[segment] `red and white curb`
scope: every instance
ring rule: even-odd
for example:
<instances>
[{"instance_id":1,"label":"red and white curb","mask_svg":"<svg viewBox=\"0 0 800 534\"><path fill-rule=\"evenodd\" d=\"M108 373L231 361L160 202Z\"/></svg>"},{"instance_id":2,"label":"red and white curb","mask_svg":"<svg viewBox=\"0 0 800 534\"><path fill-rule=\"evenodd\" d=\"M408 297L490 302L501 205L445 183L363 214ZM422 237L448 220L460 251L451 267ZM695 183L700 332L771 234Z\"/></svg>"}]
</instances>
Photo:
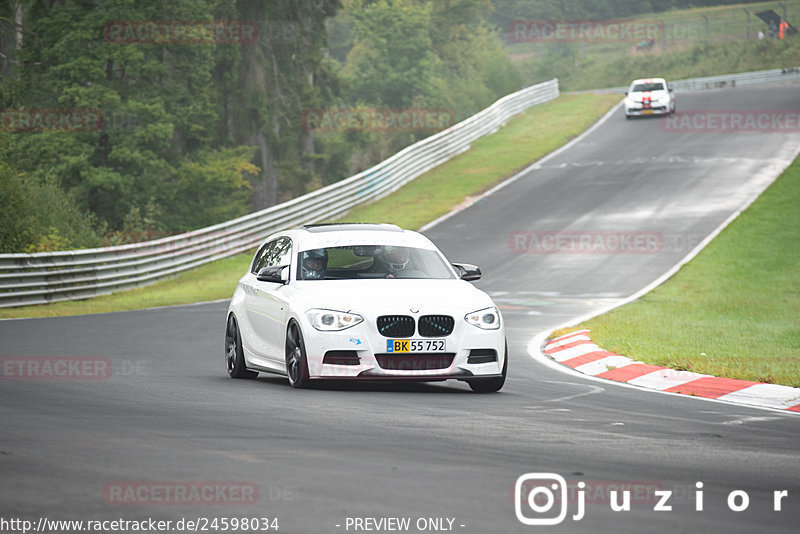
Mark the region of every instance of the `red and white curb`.
<instances>
[{"instance_id":1,"label":"red and white curb","mask_svg":"<svg viewBox=\"0 0 800 534\"><path fill-rule=\"evenodd\" d=\"M644 363L602 349L592 342L588 330L580 330L548 340L542 351L553 360L584 374L666 392L689 395L748 405L800 412L800 388L718 377L686 371L681 371Z\"/></svg>"}]
</instances>

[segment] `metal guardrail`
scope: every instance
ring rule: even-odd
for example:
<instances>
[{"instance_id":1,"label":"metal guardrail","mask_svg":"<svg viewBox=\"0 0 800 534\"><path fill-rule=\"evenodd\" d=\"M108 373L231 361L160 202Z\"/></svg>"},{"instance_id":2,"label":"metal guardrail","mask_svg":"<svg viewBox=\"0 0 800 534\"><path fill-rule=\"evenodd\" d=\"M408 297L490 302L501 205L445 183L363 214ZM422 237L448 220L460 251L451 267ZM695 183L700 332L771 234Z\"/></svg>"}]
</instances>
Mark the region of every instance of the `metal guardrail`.
<instances>
[{"instance_id":1,"label":"metal guardrail","mask_svg":"<svg viewBox=\"0 0 800 534\"><path fill-rule=\"evenodd\" d=\"M252 249L273 231L341 216L357 205L383 197L432 168L468 149L473 141L498 129L511 117L533 106L556 98L559 94L557 78L505 96L480 112L449 128L409 146L382 162L349 178L292 200L233 220L190 232L147 242L102 248L27 254L0 254L0 307L22 306L86 298L136 286L145 285L206 263Z\"/></svg>"},{"instance_id":2,"label":"metal guardrail","mask_svg":"<svg viewBox=\"0 0 800 534\"><path fill-rule=\"evenodd\" d=\"M406 148L384 161L354 176L287 202L233 220L183 234L146 242L103 248L28 254L0 254L0 307L21 306L86 298L136 286L145 285L195 267L254 248L269 234L281 229L341 216L356 205L383 197L432 168L468 149L473 141L496 130L512 116L534 105L556 98L560 94L556 79L521 90L502 98L484 110L447 129ZM800 67L794 67L672 81L671 85L677 90L698 90L800 81ZM624 86L583 92L624 93L628 88Z\"/></svg>"},{"instance_id":3,"label":"metal guardrail","mask_svg":"<svg viewBox=\"0 0 800 534\"><path fill-rule=\"evenodd\" d=\"M800 66L786 69L776 69L706 77L676 81L671 83L675 90L696 90L713 89L727 87L739 87L755 85L800 81Z\"/></svg>"},{"instance_id":4,"label":"metal guardrail","mask_svg":"<svg viewBox=\"0 0 800 534\"><path fill-rule=\"evenodd\" d=\"M740 87L756 85L800 81L800 67L785 68L721 75L681 80L667 80L668 84L677 91L687 91L713 89L731 87ZM576 93L612 94L623 94L628 90L629 86L625 86L581 91L574 92Z\"/></svg>"}]
</instances>

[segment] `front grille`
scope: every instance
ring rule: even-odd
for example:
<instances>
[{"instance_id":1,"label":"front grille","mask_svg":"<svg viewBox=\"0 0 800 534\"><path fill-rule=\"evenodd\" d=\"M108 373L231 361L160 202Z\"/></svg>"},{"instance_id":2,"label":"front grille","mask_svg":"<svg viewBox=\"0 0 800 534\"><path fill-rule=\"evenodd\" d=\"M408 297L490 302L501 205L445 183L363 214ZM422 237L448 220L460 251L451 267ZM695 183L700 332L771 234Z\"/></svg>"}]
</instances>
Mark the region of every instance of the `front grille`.
<instances>
[{"instance_id":1,"label":"front grille","mask_svg":"<svg viewBox=\"0 0 800 534\"><path fill-rule=\"evenodd\" d=\"M412 354L376 354L375 356L379 366L383 369L391 370L414 371L421 371L443 369L450 367L456 353L414 353Z\"/></svg>"},{"instance_id":2,"label":"front grille","mask_svg":"<svg viewBox=\"0 0 800 534\"><path fill-rule=\"evenodd\" d=\"M332 350L326 352L323 358L323 364L338 365L360 365L360 359L356 351L350 350Z\"/></svg>"},{"instance_id":3,"label":"front grille","mask_svg":"<svg viewBox=\"0 0 800 534\"><path fill-rule=\"evenodd\" d=\"M452 316L444 315L426 315L419 318L419 323L418 328L420 336L431 337L442 337L450 335L453 330L455 322Z\"/></svg>"},{"instance_id":4,"label":"front grille","mask_svg":"<svg viewBox=\"0 0 800 534\"><path fill-rule=\"evenodd\" d=\"M383 336L393 338L403 338L412 337L415 332L415 325L414 320L411 316L403 315L388 315L378 317L377 322L377 326L379 331Z\"/></svg>"},{"instance_id":5,"label":"front grille","mask_svg":"<svg viewBox=\"0 0 800 534\"><path fill-rule=\"evenodd\" d=\"M495 362L497 361L497 352L493 349L471 349L468 357L467 364L477 364Z\"/></svg>"}]
</instances>

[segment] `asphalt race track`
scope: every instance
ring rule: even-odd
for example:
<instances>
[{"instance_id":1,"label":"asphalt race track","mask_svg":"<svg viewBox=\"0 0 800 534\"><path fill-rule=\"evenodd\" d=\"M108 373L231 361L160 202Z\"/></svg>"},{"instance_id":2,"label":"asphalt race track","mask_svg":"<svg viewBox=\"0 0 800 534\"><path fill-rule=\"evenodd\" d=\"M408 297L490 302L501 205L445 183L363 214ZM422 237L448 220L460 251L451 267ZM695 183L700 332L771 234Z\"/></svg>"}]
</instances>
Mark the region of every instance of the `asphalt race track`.
<instances>
[{"instance_id":1,"label":"asphalt race track","mask_svg":"<svg viewBox=\"0 0 800 534\"><path fill-rule=\"evenodd\" d=\"M800 132L669 131L663 118L626 121L621 110L575 145L426 232L452 260L480 264L486 276L477 285L493 294L507 322L511 363L506 387L498 394L472 395L465 384L329 384L309 390L291 390L284 378L262 375L254 381L228 379L222 358L226 302L102 315L0 322L0 358L83 357L109 362L110 376L95 380L0 380L0 517L94 520L259 517L278 518L281 533L389 532L365 519L410 518L409 532L453 531L467 533L544 532L546 527L522 525L515 513L515 481L524 473L553 473L586 485L584 518L577 520L578 494L538 514L523 502L519 506L529 518L553 517L565 503L569 513L556 532L796 532L800 523L800 416L652 392L562 373L533 360L526 349L536 334L624 298L655 280L769 182L800 147ZM800 85L678 93L678 109L800 111ZM555 233L605 239L611 236L656 236L659 246L643 251L612 252L593 249L578 254L531 249L531 241L517 236L546 236ZM153 492L125 501L113 490L143 486L218 484L253 492L249 501L224 492L201 504L166 504ZM615 487L632 491L630 511L611 511L608 494ZM730 510L727 496L738 489L746 493L750 505L740 513ZM657 511L653 489L672 491L667 510ZM787 490L780 512L773 510L773 491ZM703 511L697 511L696 482L703 482ZM733 506L741 505L744 493L733 493Z\"/></svg>"}]
</instances>

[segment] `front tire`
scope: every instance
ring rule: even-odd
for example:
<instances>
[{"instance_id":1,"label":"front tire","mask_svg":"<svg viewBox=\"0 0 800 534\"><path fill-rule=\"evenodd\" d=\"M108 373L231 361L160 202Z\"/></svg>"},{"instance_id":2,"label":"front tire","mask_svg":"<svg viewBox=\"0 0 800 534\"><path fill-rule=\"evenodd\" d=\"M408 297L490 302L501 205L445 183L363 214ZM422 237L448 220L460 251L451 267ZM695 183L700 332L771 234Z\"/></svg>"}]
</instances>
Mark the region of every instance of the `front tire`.
<instances>
[{"instance_id":1,"label":"front tire","mask_svg":"<svg viewBox=\"0 0 800 534\"><path fill-rule=\"evenodd\" d=\"M310 382L307 362L306 349L302 334L299 327L296 323L291 323L287 331L285 350L287 378L291 386L297 388L304 388L308 386Z\"/></svg>"},{"instance_id":2,"label":"front tire","mask_svg":"<svg viewBox=\"0 0 800 534\"><path fill-rule=\"evenodd\" d=\"M499 377L487 379L475 379L467 381L470 388L477 393L493 393L499 391L504 385L507 373L508 361L508 354L507 343L506 341L504 363L501 376Z\"/></svg>"},{"instance_id":3,"label":"front tire","mask_svg":"<svg viewBox=\"0 0 800 534\"><path fill-rule=\"evenodd\" d=\"M255 378L259 373L247 370L244 358L241 337L237 322L233 314L230 314L227 322L225 342L225 357L228 374L233 378Z\"/></svg>"}]
</instances>

